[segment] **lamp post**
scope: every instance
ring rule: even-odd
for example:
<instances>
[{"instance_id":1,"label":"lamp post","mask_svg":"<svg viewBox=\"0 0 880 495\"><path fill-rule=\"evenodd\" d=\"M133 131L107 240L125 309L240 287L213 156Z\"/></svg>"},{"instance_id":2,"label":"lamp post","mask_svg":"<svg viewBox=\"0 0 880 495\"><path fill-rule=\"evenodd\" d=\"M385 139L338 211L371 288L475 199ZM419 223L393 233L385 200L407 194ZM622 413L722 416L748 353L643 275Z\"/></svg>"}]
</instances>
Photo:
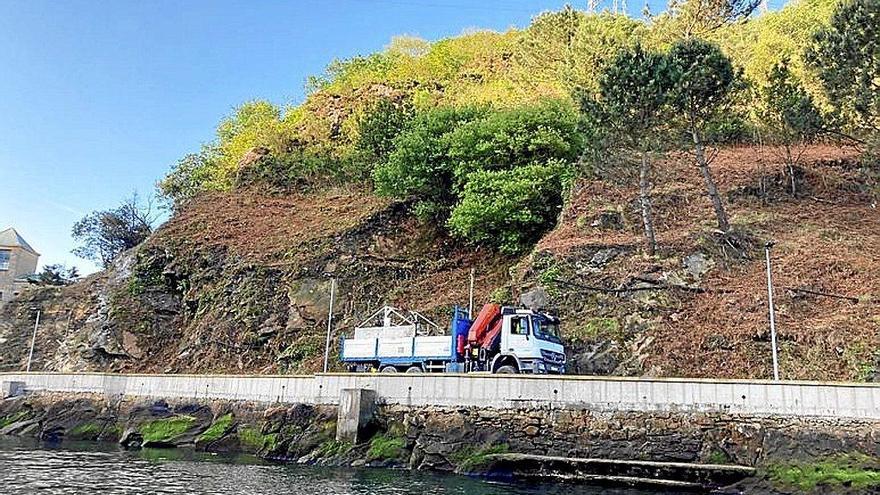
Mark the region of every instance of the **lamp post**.
<instances>
[{"instance_id":1,"label":"lamp post","mask_svg":"<svg viewBox=\"0 0 880 495\"><path fill-rule=\"evenodd\" d=\"M30 348L28 356L27 363L26 372L30 372L35 343L36 334L40 322L41 314L41 310L38 308L31 308L32 312L34 309L36 312L36 318L34 326Z\"/></svg>"},{"instance_id":2,"label":"lamp post","mask_svg":"<svg viewBox=\"0 0 880 495\"><path fill-rule=\"evenodd\" d=\"M469 287L469 295L468 318L473 319L474 299L475 271L475 269L471 268L470 272Z\"/></svg>"},{"instance_id":3,"label":"lamp post","mask_svg":"<svg viewBox=\"0 0 880 495\"><path fill-rule=\"evenodd\" d=\"M779 381L777 337L775 323L775 313L771 270L770 251L776 242L768 240L765 244L765 254L767 277L767 284L769 307L769 318L771 334L771 342L774 380Z\"/></svg>"},{"instance_id":4,"label":"lamp post","mask_svg":"<svg viewBox=\"0 0 880 495\"><path fill-rule=\"evenodd\" d=\"M336 278L331 279L330 298L327 325L327 331L325 347L323 370L324 374L328 371L329 361L329 351L331 338L332 322L336 283Z\"/></svg>"}]
</instances>

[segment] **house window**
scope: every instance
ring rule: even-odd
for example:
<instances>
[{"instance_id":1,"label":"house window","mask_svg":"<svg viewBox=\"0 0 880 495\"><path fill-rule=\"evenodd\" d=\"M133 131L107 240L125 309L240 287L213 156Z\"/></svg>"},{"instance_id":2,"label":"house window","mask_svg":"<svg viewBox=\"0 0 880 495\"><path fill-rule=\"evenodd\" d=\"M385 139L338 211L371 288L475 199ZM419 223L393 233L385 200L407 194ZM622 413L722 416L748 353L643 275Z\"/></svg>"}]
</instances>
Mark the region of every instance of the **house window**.
<instances>
[{"instance_id":1,"label":"house window","mask_svg":"<svg viewBox=\"0 0 880 495\"><path fill-rule=\"evenodd\" d=\"M11 254L11 250L0 250L0 270L9 270L9 265Z\"/></svg>"}]
</instances>

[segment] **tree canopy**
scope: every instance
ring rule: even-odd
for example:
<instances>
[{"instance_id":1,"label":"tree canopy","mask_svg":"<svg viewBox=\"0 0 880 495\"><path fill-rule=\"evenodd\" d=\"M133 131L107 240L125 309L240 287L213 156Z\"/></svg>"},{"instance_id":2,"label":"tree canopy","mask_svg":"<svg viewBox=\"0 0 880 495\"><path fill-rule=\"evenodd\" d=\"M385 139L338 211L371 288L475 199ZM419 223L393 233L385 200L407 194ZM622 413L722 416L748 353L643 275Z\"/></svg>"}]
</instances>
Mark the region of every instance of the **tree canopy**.
<instances>
[{"instance_id":1,"label":"tree canopy","mask_svg":"<svg viewBox=\"0 0 880 495\"><path fill-rule=\"evenodd\" d=\"M77 222L72 229L72 238L81 245L74 249L73 253L80 257L98 262L105 267L109 266L118 255L140 244L152 233L154 223L156 219L149 202L143 204L135 193L117 207L112 209L92 212Z\"/></svg>"},{"instance_id":2,"label":"tree canopy","mask_svg":"<svg viewBox=\"0 0 880 495\"><path fill-rule=\"evenodd\" d=\"M354 184L373 189L377 194L409 201L418 217L447 225L453 235L512 251L547 225L518 231L491 215L519 202L548 201L530 212L556 211L557 195L546 195L548 184L561 184L590 157L599 157L609 147L639 155L644 214L649 212L652 155L666 148L691 148L721 230L730 229L721 195L715 185L706 148L721 142L744 142L758 134L783 144L806 138L818 126L828 127L825 115L833 115L861 142L878 140L878 0L798 0L774 12L755 14L758 0L675 0L666 11L639 19L607 12L591 13L570 6L536 15L528 27L501 32L473 30L437 41L398 35L378 52L330 62L324 71L307 81L307 98L299 105L281 107L261 99L243 103L217 125L214 139L179 160L158 186L161 195L178 209L205 192L252 186L286 191ZM510 181L506 199L488 191ZM552 224L554 216L536 212L533 217ZM526 184L542 192L526 195Z\"/></svg>"},{"instance_id":3,"label":"tree canopy","mask_svg":"<svg viewBox=\"0 0 880 495\"><path fill-rule=\"evenodd\" d=\"M806 53L807 62L816 73L835 108L851 123L862 130L875 133L880 131L880 27L880 0L845 0L834 12L830 25L815 33L812 44Z\"/></svg>"}]
</instances>

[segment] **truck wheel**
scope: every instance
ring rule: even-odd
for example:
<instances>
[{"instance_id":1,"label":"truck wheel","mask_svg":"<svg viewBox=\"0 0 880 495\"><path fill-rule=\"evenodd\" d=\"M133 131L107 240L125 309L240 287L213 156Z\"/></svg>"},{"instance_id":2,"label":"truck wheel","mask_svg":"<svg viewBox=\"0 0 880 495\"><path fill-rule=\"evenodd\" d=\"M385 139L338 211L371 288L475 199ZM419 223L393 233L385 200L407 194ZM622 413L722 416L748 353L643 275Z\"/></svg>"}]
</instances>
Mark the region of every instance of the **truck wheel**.
<instances>
[{"instance_id":1,"label":"truck wheel","mask_svg":"<svg viewBox=\"0 0 880 495\"><path fill-rule=\"evenodd\" d=\"M415 374L422 373L423 371L421 367L419 366L410 366L406 371L406 373L411 374Z\"/></svg>"},{"instance_id":2,"label":"truck wheel","mask_svg":"<svg viewBox=\"0 0 880 495\"><path fill-rule=\"evenodd\" d=\"M509 365L505 365L498 368L496 371L497 374L517 374L518 370L513 366Z\"/></svg>"},{"instance_id":3,"label":"truck wheel","mask_svg":"<svg viewBox=\"0 0 880 495\"><path fill-rule=\"evenodd\" d=\"M381 372L384 373L397 373L398 369L393 366L389 365L382 368L381 367Z\"/></svg>"}]
</instances>

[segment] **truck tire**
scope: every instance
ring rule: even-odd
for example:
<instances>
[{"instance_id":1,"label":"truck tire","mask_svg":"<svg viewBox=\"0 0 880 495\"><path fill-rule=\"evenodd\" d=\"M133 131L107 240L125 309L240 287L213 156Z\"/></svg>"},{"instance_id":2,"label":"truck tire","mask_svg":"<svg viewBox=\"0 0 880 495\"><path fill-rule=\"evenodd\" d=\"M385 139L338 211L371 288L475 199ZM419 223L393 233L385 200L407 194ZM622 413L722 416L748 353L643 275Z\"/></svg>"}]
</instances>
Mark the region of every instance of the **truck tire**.
<instances>
[{"instance_id":1,"label":"truck tire","mask_svg":"<svg viewBox=\"0 0 880 495\"><path fill-rule=\"evenodd\" d=\"M398 369L393 366L389 365L382 368L380 369L381 373L397 373Z\"/></svg>"},{"instance_id":2,"label":"truck tire","mask_svg":"<svg viewBox=\"0 0 880 495\"><path fill-rule=\"evenodd\" d=\"M413 365L415 366L410 366L406 371L406 373L411 374L415 374L422 373L423 371L421 367L417 366Z\"/></svg>"},{"instance_id":3,"label":"truck tire","mask_svg":"<svg viewBox=\"0 0 880 495\"><path fill-rule=\"evenodd\" d=\"M497 375L498 374L516 374L519 372L518 371L515 366L509 365L505 365L500 367L496 370Z\"/></svg>"}]
</instances>

